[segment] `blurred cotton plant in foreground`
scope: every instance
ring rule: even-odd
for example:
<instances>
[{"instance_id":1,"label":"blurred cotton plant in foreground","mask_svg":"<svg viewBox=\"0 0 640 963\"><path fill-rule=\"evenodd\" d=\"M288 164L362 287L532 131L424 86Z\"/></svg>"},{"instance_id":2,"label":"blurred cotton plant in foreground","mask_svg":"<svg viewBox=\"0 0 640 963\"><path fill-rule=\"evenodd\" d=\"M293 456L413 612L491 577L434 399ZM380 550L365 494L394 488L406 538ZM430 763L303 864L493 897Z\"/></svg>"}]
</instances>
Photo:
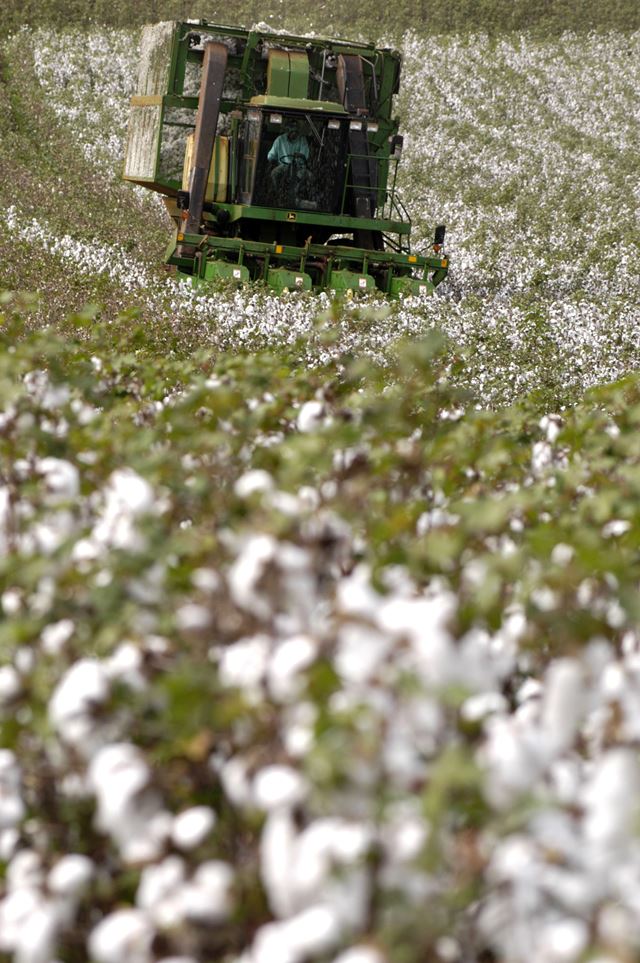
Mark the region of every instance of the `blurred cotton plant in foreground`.
<instances>
[{"instance_id":1,"label":"blurred cotton plant in foreground","mask_svg":"<svg viewBox=\"0 0 640 963\"><path fill-rule=\"evenodd\" d=\"M395 360L378 366L344 353L311 369L298 363L299 351L172 360L136 345L136 332L97 321L62 340L51 331L26 333L17 302L6 301L0 357L0 540L2 544L0 716L6 745L0 753L0 949L17 963L137 960L248 963L391 963L399 948L406 960L579 963L587 951L620 961L637 952L640 873L637 806L640 663L637 602L638 380L599 390L573 410L541 417L527 402L495 413L464 407L464 397L447 376L447 347L436 337L395 347Z\"/></svg>"}]
</instances>

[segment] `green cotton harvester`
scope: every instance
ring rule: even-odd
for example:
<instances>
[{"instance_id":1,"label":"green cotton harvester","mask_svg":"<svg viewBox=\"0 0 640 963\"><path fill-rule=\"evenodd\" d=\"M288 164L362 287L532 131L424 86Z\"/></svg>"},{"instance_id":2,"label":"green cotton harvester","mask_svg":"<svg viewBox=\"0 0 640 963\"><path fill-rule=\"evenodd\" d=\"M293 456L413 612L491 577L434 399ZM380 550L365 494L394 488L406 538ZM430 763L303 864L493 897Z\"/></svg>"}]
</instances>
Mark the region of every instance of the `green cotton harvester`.
<instances>
[{"instance_id":1,"label":"green cotton harvester","mask_svg":"<svg viewBox=\"0 0 640 963\"><path fill-rule=\"evenodd\" d=\"M169 22L143 28L138 86L132 99L124 179L161 193L177 228L167 253L167 264L199 286L225 279L238 282L261 281L276 291L332 289L343 293L379 290L391 296L429 294L445 277L449 266L444 250L444 226L437 226L432 251L427 256L410 251L411 221L395 187L403 143L391 108L400 83L401 54L372 45L285 35L258 28L243 30L204 21Z\"/></svg>"}]
</instances>

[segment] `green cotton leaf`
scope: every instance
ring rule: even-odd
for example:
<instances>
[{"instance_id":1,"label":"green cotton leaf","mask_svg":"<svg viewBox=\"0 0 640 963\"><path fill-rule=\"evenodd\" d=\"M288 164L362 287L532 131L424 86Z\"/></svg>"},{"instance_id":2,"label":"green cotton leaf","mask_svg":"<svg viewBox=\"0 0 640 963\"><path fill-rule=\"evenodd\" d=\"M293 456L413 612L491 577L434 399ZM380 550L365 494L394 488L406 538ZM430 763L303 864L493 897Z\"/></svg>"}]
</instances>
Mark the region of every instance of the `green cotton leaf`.
<instances>
[{"instance_id":1,"label":"green cotton leaf","mask_svg":"<svg viewBox=\"0 0 640 963\"><path fill-rule=\"evenodd\" d=\"M505 529L513 508L511 500L503 497L467 502L459 502L452 506L453 511L461 516L461 526L468 534L493 534L501 532Z\"/></svg>"},{"instance_id":2,"label":"green cotton leaf","mask_svg":"<svg viewBox=\"0 0 640 963\"><path fill-rule=\"evenodd\" d=\"M437 529L430 532L415 543L415 547L409 546L409 557L415 559L417 563L426 564L427 570L447 572L452 571L458 562L465 544L465 536L460 527L451 529Z\"/></svg>"}]
</instances>

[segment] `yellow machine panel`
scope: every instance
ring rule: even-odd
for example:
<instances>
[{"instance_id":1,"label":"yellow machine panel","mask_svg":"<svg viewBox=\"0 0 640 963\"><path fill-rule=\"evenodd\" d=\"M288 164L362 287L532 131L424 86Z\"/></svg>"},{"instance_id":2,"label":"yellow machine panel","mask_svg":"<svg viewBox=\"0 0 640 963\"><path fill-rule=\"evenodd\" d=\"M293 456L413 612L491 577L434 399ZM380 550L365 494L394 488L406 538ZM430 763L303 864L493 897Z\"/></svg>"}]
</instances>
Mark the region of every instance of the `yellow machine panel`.
<instances>
[{"instance_id":1,"label":"yellow machine panel","mask_svg":"<svg viewBox=\"0 0 640 963\"><path fill-rule=\"evenodd\" d=\"M229 166L229 137L220 135L216 137L211 166L210 166L205 197L205 201L223 203L227 201ZM182 181L182 190L189 190L189 183L192 163L194 139L194 132L187 136Z\"/></svg>"}]
</instances>

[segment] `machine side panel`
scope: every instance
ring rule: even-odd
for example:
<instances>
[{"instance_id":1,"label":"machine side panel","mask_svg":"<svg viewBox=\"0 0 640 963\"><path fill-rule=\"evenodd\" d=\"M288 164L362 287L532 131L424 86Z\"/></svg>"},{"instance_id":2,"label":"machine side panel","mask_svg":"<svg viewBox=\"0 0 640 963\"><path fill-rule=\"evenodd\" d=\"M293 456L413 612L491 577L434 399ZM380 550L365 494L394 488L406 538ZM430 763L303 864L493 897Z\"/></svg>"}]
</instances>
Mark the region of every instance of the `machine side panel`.
<instances>
[{"instance_id":1,"label":"machine side panel","mask_svg":"<svg viewBox=\"0 0 640 963\"><path fill-rule=\"evenodd\" d=\"M148 25L143 28L140 46L140 60L136 93L142 96L163 95L169 92L169 83L173 37L175 25L174 21L165 21L152 25Z\"/></svg>"},{"instance_id":2,"label":"machine side panel","mask_svg":"<svg viewBox=\"0 0 640 963\"><path fill-rule=\"evenodd\" d=\"M162 103L154 105L132 105L129 122L127 147L125 159L124 174L125 179L140 181L154 181L156 177L161 127L162 123Z\"/></svg>"}]
</instances>

